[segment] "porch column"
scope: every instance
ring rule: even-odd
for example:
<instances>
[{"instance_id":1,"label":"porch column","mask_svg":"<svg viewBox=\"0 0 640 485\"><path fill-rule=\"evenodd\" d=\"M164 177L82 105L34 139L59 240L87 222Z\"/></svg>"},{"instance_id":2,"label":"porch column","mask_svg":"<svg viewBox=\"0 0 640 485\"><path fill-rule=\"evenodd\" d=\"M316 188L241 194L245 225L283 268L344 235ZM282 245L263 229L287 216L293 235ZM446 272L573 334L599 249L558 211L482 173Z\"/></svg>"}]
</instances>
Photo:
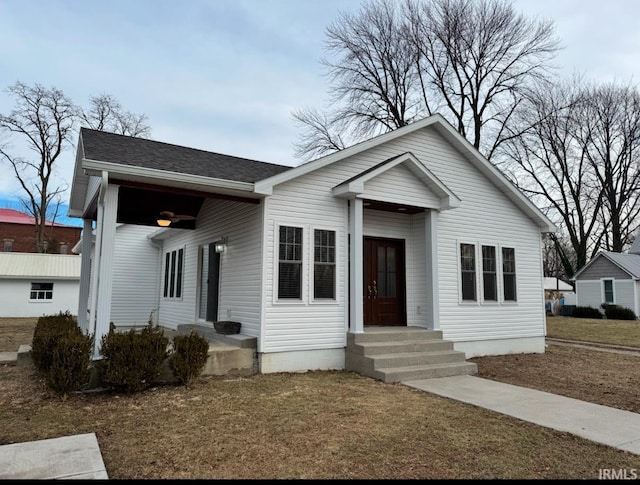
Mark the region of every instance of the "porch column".
<instances>
[{"instance_id":1,"label":"porch column","mask_svg":"<svg viewBox=\"0 0 640 485\"><path fill-rule=\"evenodd\" d=\"M440 330L439 311L439 285L438 272L437 233L437 223L438 211L434 210L425 211L425 240L426 262L426 280L427 296L428 300L427 305L427 327L432 330Z\"/></svg>"},{"instance_id":2,"label":"porch column","mask_svg":"<svg viewBox=\"0 0 640 485\"><path fill-rule=\"evenodd\" d=\"M113 281L113 261L114 257L118 196L118 191L119 187L115 185L108 185L103 202L103 211L101 221L102 225L99 264L95 270L96 274L93 283L98 285L97 290L95 334L96 348L96 354L98 353L101 337L109 332Z\"/></svg>"},{"instance_id":3,"label":"porch column","mask_svg":"<svg viewBox=\"0 0 640 485\"><path fill-rule=\"evenodd\" d=\"M89 289L90 283L92 235L92 221L89 219L83 219L83 225L81 249L81 269L79 291L79 301L77 318L80 329L86 333L90 332L89 328L87 311L88 307Z\"/></svg>"},{"instance_id":4,"label":"porch column","mask_svg":"<svg viewBox=\"0 0 640 485\"><path fill-rule=\"evenodd\" d=\"M364 333L363 316L363 203L362 199L355 198L349 200L350 251L350 333Z\"/></svg>"}]
</instances>

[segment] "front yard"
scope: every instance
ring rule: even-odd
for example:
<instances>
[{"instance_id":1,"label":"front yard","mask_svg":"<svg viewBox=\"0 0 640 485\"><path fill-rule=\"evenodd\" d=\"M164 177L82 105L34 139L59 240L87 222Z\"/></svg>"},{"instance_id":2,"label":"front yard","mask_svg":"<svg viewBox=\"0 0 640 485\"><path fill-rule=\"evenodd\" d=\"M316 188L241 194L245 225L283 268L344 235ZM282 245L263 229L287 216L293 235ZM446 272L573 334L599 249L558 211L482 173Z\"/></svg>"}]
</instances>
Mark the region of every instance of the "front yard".
<instances>
[{"instance_id":1,"label":"front yard","mask_svg":"<svg viewBox=\"0 0 640 485\"><path fill-rule=\"evenodd\" d=\"M31 369L6 365L0 367L0 445L91 432L96 433L108 474L113 479L172 478L247 478L251 479L282 478L425 479L429 478L596 479L600 469L640 469L640 457L486 410L436 396L397 384L387 384L347 372L318 372L260 375L242 378L200 377L193 387L163 386L138 394L74 394L64 399L50 392ZM525 354L474 359L480 367L479 376L537 388L640 413L638 366L640 358L567 347L549 346L546 354ZM2 333L10 326L0 325L0 342L15 343ZM29 323L23 323L25 335L29 335Z\"/></svg>"},{"instance_id":2,"label":"front yard","mask_svg":"<svg viewBox=\"0 0 640 485\"><path fill-rule=\"evenodd\" d=\"M547 331L548 337L611 344L636 347L640 347L640 321L594 319L563 317L547 317Z\"/></svg>"}]
</instances>

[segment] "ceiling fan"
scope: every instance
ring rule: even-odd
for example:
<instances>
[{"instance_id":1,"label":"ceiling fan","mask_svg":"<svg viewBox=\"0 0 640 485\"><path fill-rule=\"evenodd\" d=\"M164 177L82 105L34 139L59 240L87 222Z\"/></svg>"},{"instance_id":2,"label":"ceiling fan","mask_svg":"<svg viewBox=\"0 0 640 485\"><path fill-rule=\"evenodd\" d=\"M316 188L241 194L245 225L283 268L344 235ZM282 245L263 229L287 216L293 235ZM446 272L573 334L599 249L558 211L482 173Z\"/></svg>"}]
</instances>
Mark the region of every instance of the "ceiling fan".
<instances>
[{"instance_id":1,"label":"ceiling fan","mask_svg":"<svg viewBox=\"0 0 640 485\"><path fill-rule=\"evenodd\" d=\"M170 224L185 220L195 220L196 216L189 215L183 214L176 214L170 211L161 211L156 221L158 225L165 227L169 226Z\"/></svg>"}]
</instances>

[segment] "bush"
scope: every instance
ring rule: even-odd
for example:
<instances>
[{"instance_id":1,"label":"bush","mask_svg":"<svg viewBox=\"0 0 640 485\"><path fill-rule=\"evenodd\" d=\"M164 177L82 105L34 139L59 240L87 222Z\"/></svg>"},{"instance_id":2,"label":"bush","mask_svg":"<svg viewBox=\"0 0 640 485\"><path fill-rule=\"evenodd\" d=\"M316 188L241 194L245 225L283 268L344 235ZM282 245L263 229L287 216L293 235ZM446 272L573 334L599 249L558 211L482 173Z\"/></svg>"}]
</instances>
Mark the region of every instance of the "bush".
<instances>
[{"instance_id":1,"label":"bush","mask_svg":"<svg viewBox=\"0 0 640 485\"><path fill-rule=\"evenodd\" d=\"M65 334L58 336L51 348L51 365L46 374L47 385L56 391L65 394L71 391L79 390L89 382L90 374L91 357L94 340L93 336L84 335L78 326Z\"/></svg>"},{"instance_id":2,"label":"bush","mask_svg":"<svg viewBox=\"0 0 640 485\"><path fill-rule=\"evenodd\" d=\"M35 367L38 372L46 376L52 364L53 356L57 340L62 336L78 328L77 322L76 318L67 311L52 315L40 317L37 321L32 342L31 356Z\"/></svg>"},{"instance_id":3,"label":"bush","mask_svg":"<svg viewBox=\"0 0 640 485\"><path fill-rule=\"evenodd\" d=\"M169 364L176 378L182 383L186 385L190 385L194 379L198 377L202 372L206 363L208 356L209 345L208 341L199 335L193 329L188 335L178 335L173 338L173 352L169 360Z\"/></svg>"},{"instance_id":4,"label":"bush","mask_svg":"<svg viewBox=\"0 0 640 485\"><path fill-rule=\"evenodd\" d=\"M606 304L602 304L602 307L605 311L605 315L607 319L630 320L636 320L637 318L633 310L629 308L623 307L618 305Z\"/></svg>"},{"instance_id":5,"label":"bush","mask_svg":"<svg viewBox=\"0 0 640 485\"><path fill-rule=\"evenodd\" d=\"M602 319L603 317L602 313L596 308L590 307L580 306L576 306L573 311L573 317L578 318L585 318Z\"/></svg>"},{"instance_id":6,"label":"bush","mask_svg":"<svg viewBox=\"0 0 640 485\"><path fill-rule=\"evenodd\" d=\"M134 392L144 390L159 376L164 359L168 356L167 348L168 340L162 328L153 326L151 321L139 333L134 329L127 332L116 332L112 322L108 333L101 338L101 352L103 359L98 363L104 385L126 392Z\"/></svg>"}]
</instances>

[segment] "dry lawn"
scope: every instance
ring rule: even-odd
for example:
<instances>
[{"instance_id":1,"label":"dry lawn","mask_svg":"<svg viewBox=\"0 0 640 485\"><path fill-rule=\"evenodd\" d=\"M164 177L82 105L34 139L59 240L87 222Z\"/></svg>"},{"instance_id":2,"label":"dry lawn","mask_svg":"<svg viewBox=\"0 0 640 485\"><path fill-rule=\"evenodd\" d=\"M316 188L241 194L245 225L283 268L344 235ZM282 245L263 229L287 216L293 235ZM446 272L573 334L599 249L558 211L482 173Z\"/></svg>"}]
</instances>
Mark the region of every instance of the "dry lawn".
<instances>
[{"instance_id":1,"label":"dry lawn","mask_svg":"<svg viewBox=\"0 0 640 485\"><path fill-rule=\"evenodd\" d=\"M109 477L117 479L292 478L410 479L414 478L595 479L600 468L640 468L640 457L486 410L421 392L401 385L391 385L346 372L258 375L247 378L201 377L192 387L166 386L131 395L109 394L76 394L63 398L52 393L31 369L6 365L0 367L0 445L91 432L96 433ZM517 355L476 359L483 377L534 387L639 412L637 358L562 347L551 347L545 355ZM0 350L17 350L16 344L30 343L35 322L0 319Z\"/></svg>"},{"instance_id":2,"label":"dry lawn","mask_svg":"<svg viewBox=\"0 0 640 485\"><path fill-rule=\"evenodd\" d=\"M441 398L400 385L387 384L346 372L258 375L247 378L200 378L193 387L167 386L132 395L96 394L74 394L65 399L51 394L27 367L0 366L0 445L95 431L109 477L118 479L173 478L246 478L250 479L293 478L320 479L503 478L507 479L562 478L595 479L600 468L640 468L640 457L631 454L465 404Z\"/></svg>"},{"instance_id":3,"label":"dry lawn","mask_svg":"<svg viewBox=\"0 0 640 485\"><path fill-rule=\"evenodd\" d=\"M640 356L626 355L558 345L548 345L544 354L517 354L469 359L478 364L479 371L478 376L503 382L537 389L603 405L640 413Z\"/></svg>"},{"instance_id":4,"label":"dry lawn","mask_svg":"<svg viewBox=\"0 0 640 485\"><path fill-rule=\"evenodd\" d=\"M595 342L627 346L640 347L640 321L615 320L574 318L570 317L547 317L547 331L548 337Z\"/></svg>"},{"instance_id":5,"label":"dry lawn","mask_svg":"<svg viewBox=\"0 0 640 485\"><path fill-rule=\"evenodd\" d=\"M21 344L31 344L33 338L33 334L37 320L37 318L4 318L0 317L0 352L17 352Z\"/></svg>"}]
</instances>

